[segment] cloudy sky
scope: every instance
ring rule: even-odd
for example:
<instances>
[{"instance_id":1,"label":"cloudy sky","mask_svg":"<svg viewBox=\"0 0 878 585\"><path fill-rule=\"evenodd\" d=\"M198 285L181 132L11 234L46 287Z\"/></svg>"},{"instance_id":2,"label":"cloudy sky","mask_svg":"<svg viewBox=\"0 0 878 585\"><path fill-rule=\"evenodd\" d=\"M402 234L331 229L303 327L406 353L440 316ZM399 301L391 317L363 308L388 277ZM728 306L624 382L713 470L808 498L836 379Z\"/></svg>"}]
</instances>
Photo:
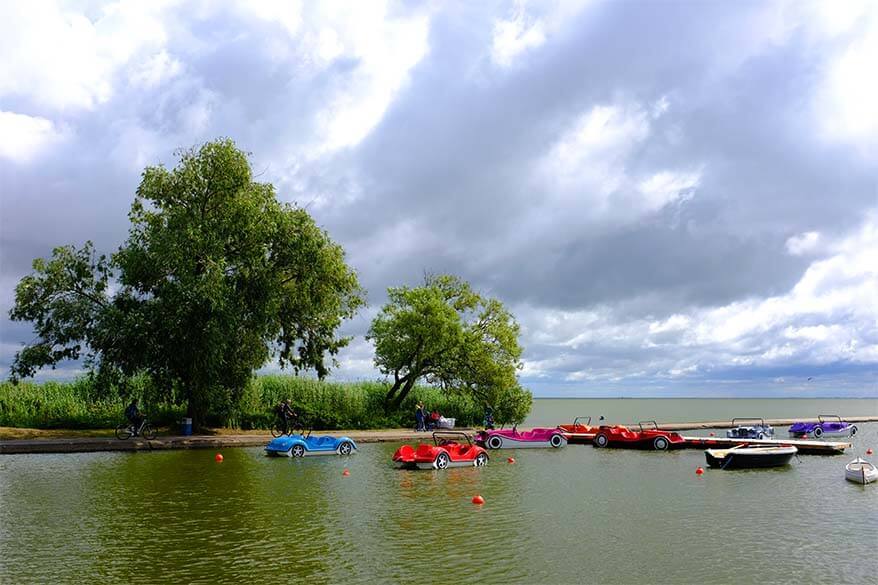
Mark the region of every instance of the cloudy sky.
<instances>
[{"instance_id":1,"label":"cloudy sky","mask_svg":"<svg viewBox=\"0 0 878 585\"><path fill-rule=\"evenodd\" d=\"M28 326L6 320L16 282L54 246L93 239L103 251L113 251L127 235L127 211L145 164L174 164L174 150L226 135L250 152L260 180L275 183L282 198L306 207L345 249L369 294L370 307L344 329L357 336L335 377L374 378L371 348L362 337L390 286L417 283L425 272L452 272L508 305L522 325L526 359L521 380L538 395L878 396L878 45L878 8L871 2L542 1L538 2L7 2L0 2L0 367L6 369L20 344L33 338ZM50 375L71 376L76 363Z\"/></svg>"}]
</instances>

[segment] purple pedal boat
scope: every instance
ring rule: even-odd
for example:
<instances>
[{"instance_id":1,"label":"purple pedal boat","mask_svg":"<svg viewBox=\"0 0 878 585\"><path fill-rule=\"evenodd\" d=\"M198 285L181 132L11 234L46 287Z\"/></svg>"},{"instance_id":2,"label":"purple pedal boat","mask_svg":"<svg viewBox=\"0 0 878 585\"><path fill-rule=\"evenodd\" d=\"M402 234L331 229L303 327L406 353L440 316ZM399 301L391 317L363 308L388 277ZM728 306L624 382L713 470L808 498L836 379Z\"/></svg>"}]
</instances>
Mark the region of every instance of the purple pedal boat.
<instances>
[{"instance_id":1,"label":"purple pedal boat","mask_svg":"<svg viewBox=\"0 0 878 585\"><path fill-rule=\"evenodd\" d=\"M529 431L518 431L514 428L510 430L489 430L479 431L476 435L476 442L490 449L513 448L557 448L564 447L568 441L568 435L558 428L535 428Z\"/></svg>"},{"instance_id":2,"label":"purple pedal boat","mask_svg":"<svg viewBox=\"0 0 878 585\"><path fill-rule=\"evenodd\" d=\"M837 415L818 415L818 422L796 422L788 430L790 436L797 437L802 437L811 436L818 439L824 436L839 437L853 437L857 432L858 428L850 423L844 421Z\"/></svg>"}]
</instances>

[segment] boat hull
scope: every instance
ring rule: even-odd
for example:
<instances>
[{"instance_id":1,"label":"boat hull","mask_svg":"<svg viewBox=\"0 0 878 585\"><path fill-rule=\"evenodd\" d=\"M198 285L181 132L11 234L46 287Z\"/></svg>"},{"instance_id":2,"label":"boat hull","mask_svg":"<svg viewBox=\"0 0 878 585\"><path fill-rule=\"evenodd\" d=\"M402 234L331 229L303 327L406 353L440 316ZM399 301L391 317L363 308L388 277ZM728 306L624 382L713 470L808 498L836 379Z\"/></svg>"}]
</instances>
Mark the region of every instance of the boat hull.
<instances>
[{"instance_id":1,"label":"boat hull","mask_svg":"<svg viewBox=\"0 0 878 585\"><path fill-rule=\"evenodd\" d=\"M563 431L567 438L568 444L591 444L597 431L597 427L591 427L583 425L576 425L564 424L557 426L559 430Z\"/></svg>"},{"instance_id":2,"label":"boat hull","mask_svg":"<svg viewBox=\"0 0 878 585\"><path fill-rule=\"evenodd\" d=\"M596 447L601 448L605 447L631 449L654 450L662 451L672 449L678 449L686 446L686 440L676 432L651 429L636 431L620 426L606 426L600 428L593 439L592 444Z\"/></svg>"},{"instance_id":3,"label":"boat hull","mask_svg":"<svg viewBox=\"0 0 878 585\"><path fill-rule=\"evenodd\" d=\"M568 437L568 444L591 444L593 440L596 433L580 433L564 432Z\"/></svg>"},{"instance_id":4,"label":"boat hull","mask_svg":"<svg viewBox=\"0 0 878 585\"><path fill-rule=\"evenodd\" d=\"M794 446L785 448L727 449L716 450L710 449L705 451L706 462L710 468L732 469L769 468L787 465L796 454L797 450Z\"/></svg>"},{"instance_id":5,"label":"boat hull","mask_svg":"<svg viewBox=\"0 0 878 585\"><path fill-rule=\"evenodd\" d=\"M357 449L355 442L347 437L316 436L288 435L273 439L264 449L267 455L276 456L296 457L292 450L297 449L301 451L301 456L308 457L323 455L350 455ZM346 452L342 452L343 447Z\"/></svg>"},{"instance_id":6,"label":"boat hull","mask_svg":"<svg viewBox=\"0 0 878 585\"><path fill-rule=\"evenodd\" d=\"M864 485L878 481L878 469L872 464L861 459L857 459L846 466L845 471L845 478L849 481Z\"/></svg>"},{"instance_id":7,"label":"boat hull","mask_svg":"<svg viewBox=\"0 0 878 585\"><path fill-rule=\"evenodd\" d=\"M503 437L500 445L495 447L489 442L488 447L492 449L516 449L539 448L558 448L553 446L550 441L522 441L507 437ZM563 447L568 443L567 439L562 438L558 447Z\"/></svg>"},{"instance_id":8,"label":"boat hull","mask_svg":"<svg viewBox=\"0 0 878 585\"><path fill-rule=\"evenodd\" d=\"M306 457L330 455L342 455L338 449L332 450L321 450L313 451L305 450L303 456ZM285 451L265 449L267 455L272 456L293 457L292 451L292 447L291 447Z\"/></svg>"},{"instance_id":9,"label":"boat hull","mask_svg":"<svg viewBox=\"0 0 878 585\"><path fill-rule=\"evenodd\" d=\"M568 436L560 429L535 429L531 431L520 432L512 431L479 431L476 439L478 443L491 450L502 449L558 448L565 447L568 443Z\"/></svg>"},{"instance_id":10,"label":"boat hull","mask_svg":"<svg viewBox=\"0 0 878 585\"><path fill-rule=\"evenodd\" d=\"M878 481L878 472L870 475L862 469L858 471L846 470L846 474L845 476L848 481L864 485Z\"/></svg>"}]
</instances>

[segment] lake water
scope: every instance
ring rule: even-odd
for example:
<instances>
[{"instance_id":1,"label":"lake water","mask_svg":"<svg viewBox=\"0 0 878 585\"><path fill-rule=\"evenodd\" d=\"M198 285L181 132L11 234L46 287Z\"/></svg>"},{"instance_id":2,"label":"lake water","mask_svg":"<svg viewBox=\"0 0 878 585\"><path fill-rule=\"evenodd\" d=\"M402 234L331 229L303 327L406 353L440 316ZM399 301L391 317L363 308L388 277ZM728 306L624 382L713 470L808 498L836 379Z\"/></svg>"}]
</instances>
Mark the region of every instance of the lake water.
<instances>
[{"instance_id":1,"label":"lake water","mask_svg":"<svg viewBox=\"0 0 878 585\"><path fill-rule=\"evenodd\" d=\"M844 464L868 447L878 450L878 423L861 424L853 450L842 456L802 456L783 469L693 472L705 463L702 451L640 452L572 445L560 450L495 451L488 467L428 472L397 471L389 463L396 444L367 444L351 458L269 459L257 448L224 450L225 462L216 464L210 451L0 456L0 583L115 583L120 582L239 583L243 582L366 583L860 583L875 582L874 556L878 541L878 484L860 486L844 481ZM648 418L662 421L739 416L781 417L829 411L844 414L874 412L874 401L826 401L815 411L809 401L614 400L537 401L532 422L557 424L578 414L602 413L622 421ZM487 503L479 508L469 501L480 493Z\"/></svg>"},{"instance_id":2,"label":"lake water","mask_svg":"<svg viewBox=\"0 0 878 585\"><path fill-rule=\"evenodd\" d=\"M878 399L672 399L617 399L535 399L533 410L522 426L555 426L561 421L572 421L575 416L592 416L595 423L602 414L608 422L633 423L644 420L654 420L658 422L686 422L730 420L736 417L789 418L802 417L815 417L819 414L837 414L843 416L878 416Z\"/></svg>"}]
</instances>

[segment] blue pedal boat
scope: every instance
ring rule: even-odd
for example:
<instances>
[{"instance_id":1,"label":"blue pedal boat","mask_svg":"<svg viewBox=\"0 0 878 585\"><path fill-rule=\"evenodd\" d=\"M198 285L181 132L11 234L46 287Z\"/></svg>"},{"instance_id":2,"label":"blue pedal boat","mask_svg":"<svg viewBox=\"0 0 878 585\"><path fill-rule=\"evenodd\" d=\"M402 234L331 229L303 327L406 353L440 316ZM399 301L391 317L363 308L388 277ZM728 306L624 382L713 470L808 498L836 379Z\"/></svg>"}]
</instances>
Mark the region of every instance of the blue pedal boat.
<instances>
[{"instance_id":1,"label":"blue pedal boat","mask_svg":"<svg viewBox=\"0 0 878 585\"><path fill-rule=\"evenodd\" d=\"M347 437L336 437L324 435L314 436L309 432L305 434L295 434L278 437L269 442L265 449L267 455L294 457L300 457L322 455L351 455L357 448L355 442Z\"/></svg>"}]
</instances>

